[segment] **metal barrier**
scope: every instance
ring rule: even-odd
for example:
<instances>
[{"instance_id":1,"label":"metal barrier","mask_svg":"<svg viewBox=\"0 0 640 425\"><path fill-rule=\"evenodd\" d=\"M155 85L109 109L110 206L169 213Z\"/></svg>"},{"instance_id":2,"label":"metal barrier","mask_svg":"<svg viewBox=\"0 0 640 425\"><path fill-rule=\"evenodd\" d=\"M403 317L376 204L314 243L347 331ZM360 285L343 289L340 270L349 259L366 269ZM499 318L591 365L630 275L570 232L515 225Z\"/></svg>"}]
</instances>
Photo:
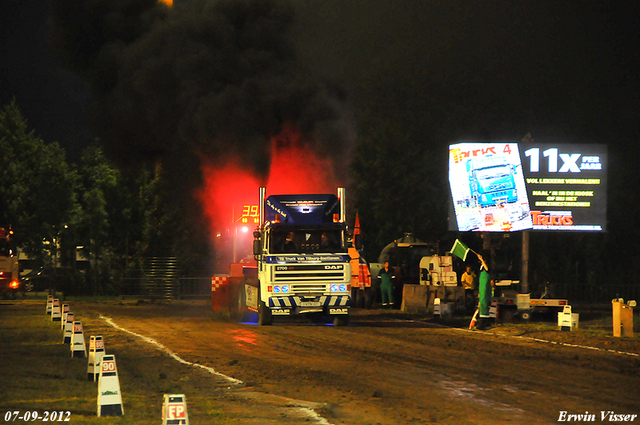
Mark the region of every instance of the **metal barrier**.
<instances>
[{"instance_id":1,"label":"metal barrier","mask_svg":"<svg viewBox=\"0 0 640 425\"><path fill-rule=\"evenodd\" d=\"M156 299L207 299L211 297L211 277L184 277L172 280L162 279L151 279L147 278L123 278L121 288L122 295L127 296L132 296Z\"/></svg>"}]
</instances>

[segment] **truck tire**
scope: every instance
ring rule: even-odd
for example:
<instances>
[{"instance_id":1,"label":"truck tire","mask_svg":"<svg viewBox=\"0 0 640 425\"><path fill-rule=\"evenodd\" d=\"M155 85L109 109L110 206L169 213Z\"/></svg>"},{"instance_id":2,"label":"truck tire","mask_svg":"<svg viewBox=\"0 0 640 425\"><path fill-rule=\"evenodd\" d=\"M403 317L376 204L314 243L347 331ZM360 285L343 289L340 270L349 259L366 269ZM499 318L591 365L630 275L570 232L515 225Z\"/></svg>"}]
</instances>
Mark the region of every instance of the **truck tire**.
<instances>
[{"instance_id":1,"label":"truck tire","mask_svg":"<svg viewBox=\"0 0 640 425\"><path fill-rule=\"evenodd\" d=\"M520 312L520 319L524 321L529 321L531 318L531 312L527 310Z\"/></svg>"},{"instance_id":2,"label":"truck tire","mask_svg":"<svg viewBox=\"0 0 640 425\"><path fill-rule=\"evenodd\" d=\"M258 314L258 321L259 325L271 325L273 321L273 317L271 313L271 311L265 304L262 300L259 301Z\"/></svg>"},{"instance_id":3,"label":"truck tire","mask_svg":"<svg viewBox=\"0 0 640 425\"><path fill-rule=\"evenodd\" d=\"M237 293L237 299L236 304L234 307L233 315L233 319L239 322L242 322L246 321L249 314L249 311L246 305L246 293L245 286L244 282L241 282L238 288Z\"/></svg>"},{"instance_id":4,"label":"truck tire","mask_svg":"<svg viewBox=\"0 0 640 425\"><path fill-rule=\"evenodd\" d=\"M333 322L334 326L347 326L349 322L349 315L336 315L334 316L333 317Z\"/></svg>"},{"instance_id":5,"label":"truck tire","mask_svg":"<svg viewBox=\"0 0 640 425\"><path fill-rule=\"evenodd\" d=\"M380 284L376 278L372 283L371 287L367 289L369 289L369 303L371 307L369 308L375 308L376 304L379 304L381 301L381 297Z\"/></svg>"},{"instance_id":6,"label":"truck tire","mask_svg":"<svg viewBox=\"0 0 640 425\"><path fill-rule=\"evenodd\" d=\"M374 307L375 299L375 288L373 287L369 287L365 288L365 309L371 309Z\"/></svg>"},{"instance_id":7,"label":"truck tire","mask_svg":"<svg viewBox=\"0 0 640 425\"><path fill-rule=\"evenodd\" d=\"M513 322L514 317L517 313L515 309L511 308L504 308L504 307L500 309L500 314L501 322L504 323L509 323Z\"/></svg>"},{"instance_id":8,"label":"truck tire","mask_svg":"<svg viewBox=\"0 0 640 425\"><path fill-rule=\"evenodd\" d=\"M351 307L356 308L363 308L365 305L365 291L358 288L352 288L351 293Z\"/></svg>"}]
</instances>

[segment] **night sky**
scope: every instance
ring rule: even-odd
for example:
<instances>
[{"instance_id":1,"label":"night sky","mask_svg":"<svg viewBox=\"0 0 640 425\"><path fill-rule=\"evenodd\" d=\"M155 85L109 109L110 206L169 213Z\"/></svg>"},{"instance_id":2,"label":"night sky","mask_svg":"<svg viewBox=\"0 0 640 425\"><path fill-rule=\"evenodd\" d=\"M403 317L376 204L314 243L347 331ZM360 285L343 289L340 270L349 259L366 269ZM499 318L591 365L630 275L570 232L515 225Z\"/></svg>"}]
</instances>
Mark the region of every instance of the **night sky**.
<instances>
[{"instance_id":1,"label":"night sky","mask_svg":"<svg viewBox=\"0 0 640 425\"><path fill-rule=\"evenodd\" d=\"M296 65L302 64L306 79L327 82L341 89L351 110L349 116L357 130L364 116L395 116L401 125L424 134L424 143L441 146L443 160L446 156L446 144L462 140L519 140L529 132L537 142L600 143L609 145L609 161L619 172L609 178L610 199L629 199L629 193L637 206L637 172L629 160L639 153L640 115L640 1L468 1L298 0L291 2L294 12L292 36L295 44ZM71 159L78 159L80 149L96 136L103 136L99 128L89 125L94 96L75 74L64 68L49 47L49 2L38 0L3 0L0 4L0 43L1 52L0 101L4 106L14 96L32 128L47 141L60 141ZM187 6L192 2L183 0L175 5Z\"/></svg>"},{"instance_id":2,"label":"night sky","mask_svg":"<svg viewBox=\"0 0 640 425\"><path fill-rule=\"evenodd\" d=\"M631 1L423 1L378 2L337 0L322 2L302 2L309 8L301 7L299 37L302 47L300 51L321 74L346 81L353 89L355 103L366 108L376 104L381 109L397 109L438 126L449 126L448 136L457 139L505 138L518 140L529 131L538 139L555 138L568 142L588 142L611 143L611 129L618 136L637 136L639 88L640 3Z\"/></svg>"},{"instance_id":3,"label":"night sky","mask_svg":"<svg viewBox=\"0 0 640 425\"><path fill-rule=\"evenodd\" d=\"M447 132L447 136L463 138L473 137L514 138L530 132L537 138L556 138L570 142L611 143L607 135L614 134L618 137L637 137L639 88L640 5L635 1L427 1L299 0L293 3L297 13L294 32L300 56L318 76L339 82L350 90L350 100L357 109L399 110L419 120L445 124L457 130ZM90 93L72 73L59 67L47 41L49 2L34 0L4 0L0 7L2 70L0 81L0 101L5 105L14 95L31 126L47 141L58 140L72 152L93 137L83 113L90 104Z\"/></svg>"},{"instance_id":4,"label":"night sky","mask_svg":"<svg viewBox=\"0 0 640 425\"><path fill-rule=\"evenodd\" d=\"M62 68L49 47L47 19L50 9L49 1L27 0L3 0L0 4L0 104L5 105L15 97L23 115L27 118L29 126L47 142L59 141L67 150L68 158L79 160L81 149L94 139L95 135L89 128L86 116L86 109L90 106L91 96L90 92L74 74Z\"/></svg>"}]
</instances>

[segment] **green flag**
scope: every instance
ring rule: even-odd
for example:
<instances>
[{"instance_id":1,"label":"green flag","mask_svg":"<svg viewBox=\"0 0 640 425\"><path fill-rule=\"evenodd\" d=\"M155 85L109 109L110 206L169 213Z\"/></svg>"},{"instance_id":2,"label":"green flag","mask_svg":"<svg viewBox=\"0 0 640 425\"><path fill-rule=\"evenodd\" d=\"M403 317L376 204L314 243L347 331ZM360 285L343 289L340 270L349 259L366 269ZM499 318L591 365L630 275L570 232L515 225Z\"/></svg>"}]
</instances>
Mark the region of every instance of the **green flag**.
<instances>
[{"instance_id":1,"label":"green flag","mask_svg":"<svg viewBox=\"0 0 640 425\"><path fill-rule=\"evenodd\" d=\"M451 251L452 254L460 258L464 261L466 261L466 258L470 249L463 243L457 239L456 239L452 248Z\"/></svg>"}]
</instances>

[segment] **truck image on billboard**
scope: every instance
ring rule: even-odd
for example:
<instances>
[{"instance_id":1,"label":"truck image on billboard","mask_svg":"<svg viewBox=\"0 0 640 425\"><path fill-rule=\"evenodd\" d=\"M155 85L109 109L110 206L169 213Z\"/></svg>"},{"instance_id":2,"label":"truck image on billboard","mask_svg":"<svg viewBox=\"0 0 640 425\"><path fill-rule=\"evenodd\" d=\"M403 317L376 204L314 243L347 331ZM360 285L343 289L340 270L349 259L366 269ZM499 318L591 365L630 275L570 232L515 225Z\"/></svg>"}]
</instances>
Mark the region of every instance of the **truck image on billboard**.
<instances>
[{"instance_id":1,"label":"truck image on billboard","mask_svg":"<svg viewBox=\"0 0 640 425\"><path fill-rule=\"evenodd\" d=\"M507 203L512 203L517 201L517 191L514 177L515 171L515 166L508 163L503 156L490 156L468 160L466 164L469 176L471 195L475 205L479 204L482 208L500 205Z\"/></svg>"},{"instance_id":2,"label":"truck image on billboard","mask_svg":"<svg viewBox=\"0 0 640 425\"><path fill-rule=\"evenodd\" d=\"M462 231L493 231L506 232L533 228L529 205L517 143L459 143L449 147L449 179L458 229Z\"/></svg>"},{"instance_id":3,"label":"truck image on billboard","mask_svg":"<svg viewBox=\"0 0 640 425\"><path fill-rule=\"evenodd\" d=\"M455 216L450 230L507 232L521 230L566 231L606 231L606 178L607 150L606 145L590 144L547 144L504 142L463 142L449 146L449 179Z\"/></svg>"}]
</instances>

